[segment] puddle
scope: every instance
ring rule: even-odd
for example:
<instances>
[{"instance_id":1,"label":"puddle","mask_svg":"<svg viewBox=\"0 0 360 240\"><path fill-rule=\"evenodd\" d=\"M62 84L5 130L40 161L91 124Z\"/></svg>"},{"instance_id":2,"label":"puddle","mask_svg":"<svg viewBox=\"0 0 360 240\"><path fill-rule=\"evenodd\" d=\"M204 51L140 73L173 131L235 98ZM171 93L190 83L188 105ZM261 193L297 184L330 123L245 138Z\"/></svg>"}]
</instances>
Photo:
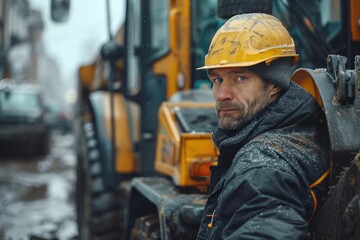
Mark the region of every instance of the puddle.
<instances>
[{"instance_id":1,"label":"puddle","mask_svg":"<svg viewBox=\"0 0 360 240\"><path fill-rule=\"evenodd\" d=\"M0 160L0 240L25 240L46 239L73 240L77 239L76 215L75 206L73 199L73 195L75 183L75 175L76 157L73 148L73 136L69 135L53 135L52 148L48 155L41 157L28 159L20 158L6 158Z\"/></svg>"}]
</instances>

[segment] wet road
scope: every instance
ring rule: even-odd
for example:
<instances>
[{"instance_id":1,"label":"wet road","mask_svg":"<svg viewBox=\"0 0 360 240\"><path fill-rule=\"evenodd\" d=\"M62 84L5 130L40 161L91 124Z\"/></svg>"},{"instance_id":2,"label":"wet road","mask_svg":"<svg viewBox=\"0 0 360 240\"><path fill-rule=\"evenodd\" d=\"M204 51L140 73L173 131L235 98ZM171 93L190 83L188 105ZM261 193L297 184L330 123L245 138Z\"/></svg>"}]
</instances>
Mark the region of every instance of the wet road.
<instances>
[{"instance_id":1,"label":"wet road","mask_svg":"<svg viewBox=\"0 0 360 240\"><path fill-rule=\"evenodd\" d=\"M55 131L52 135L52 146L48 155L40 157L32 157L28 158L18 157L0 156L0 240L24 240L33 239L72 240L77 239L76 216L74 205L75 170L76 160L74 149L74 138L72 134L61 134Z\"/></svg>"}]
</instances>

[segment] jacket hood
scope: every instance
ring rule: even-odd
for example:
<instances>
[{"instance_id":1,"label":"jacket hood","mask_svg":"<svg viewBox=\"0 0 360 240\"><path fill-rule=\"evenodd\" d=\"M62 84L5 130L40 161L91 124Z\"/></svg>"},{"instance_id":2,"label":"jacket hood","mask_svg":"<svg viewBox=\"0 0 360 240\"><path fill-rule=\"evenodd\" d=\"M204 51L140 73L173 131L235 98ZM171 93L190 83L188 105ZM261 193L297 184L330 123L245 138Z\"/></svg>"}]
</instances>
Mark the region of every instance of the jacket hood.
<instances>
[{"instance_id":1,"label":"jacket hood","mask_svg":"<svg viewBox=\"0 0 360 240\"><path fill-rule=\"evenodd\" d=\"M314 123L319 116L321 110L316 101L312 96L312 95L292 81L289 88L275 101L270 104L261 111L246 125L240 129L230 131L224 130L218 127L213 131L212 138L214 143L218 149L224 148L236 145L241 146L260 134L270 130L283 128L287 126L303 123L310 122Z\"/></svg>"}]
</instances>

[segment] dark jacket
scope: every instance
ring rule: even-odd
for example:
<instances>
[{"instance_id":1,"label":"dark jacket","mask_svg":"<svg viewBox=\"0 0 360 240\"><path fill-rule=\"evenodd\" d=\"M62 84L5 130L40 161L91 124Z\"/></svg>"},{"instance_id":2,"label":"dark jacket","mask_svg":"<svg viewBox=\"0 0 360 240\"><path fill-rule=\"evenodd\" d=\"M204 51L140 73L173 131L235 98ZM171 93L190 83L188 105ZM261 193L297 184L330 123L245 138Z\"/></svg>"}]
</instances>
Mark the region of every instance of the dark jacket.
<instances>
[{"instance_id":1,"label":"dark jacket","mask_svg":"<svg viewBox=\"0 0 360 240\"><path fill-rule=\"evenodd\" d=\"M197 239L295 239L304 239L308 226L308 222L313 214L316 203L319 204L322 194L326 188L326 180L310 189L310 185L317 181L328 169L328 163L326 155L327 133L319 121L323 113L313 97L295 83L291 83L289 89L277 100L266 107L248 124L244 128L234 131L225 131L219 128L213 132L213 141L220 151L218 166L211 166L211 192L206 205L205 210L198 234Z\"/></svg>"}]
</instances>

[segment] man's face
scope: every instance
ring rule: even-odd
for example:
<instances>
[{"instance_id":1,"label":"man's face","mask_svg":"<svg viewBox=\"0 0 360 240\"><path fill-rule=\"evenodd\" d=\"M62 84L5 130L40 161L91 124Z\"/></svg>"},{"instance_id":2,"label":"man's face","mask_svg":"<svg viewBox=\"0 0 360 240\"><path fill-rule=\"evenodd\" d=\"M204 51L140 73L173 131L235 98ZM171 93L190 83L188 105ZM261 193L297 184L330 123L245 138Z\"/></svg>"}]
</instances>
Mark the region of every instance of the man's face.
<instances>
[{"instance_id":1,"label":"man's face","mask_svg":"<svg viewBox=\"0 0 360 240\"><path fill-rule=\"evenodd\" d=\"M272 96L276 93L274 89L275 85L266 82L261 77L250 71L243 68L219 68L209 70L208 75L213 84L213 92L216 103L217 115L220 127L226 130L232 130L242 128L247 123L261 110L270 103Z\"/></svg>"}]
</instances>

